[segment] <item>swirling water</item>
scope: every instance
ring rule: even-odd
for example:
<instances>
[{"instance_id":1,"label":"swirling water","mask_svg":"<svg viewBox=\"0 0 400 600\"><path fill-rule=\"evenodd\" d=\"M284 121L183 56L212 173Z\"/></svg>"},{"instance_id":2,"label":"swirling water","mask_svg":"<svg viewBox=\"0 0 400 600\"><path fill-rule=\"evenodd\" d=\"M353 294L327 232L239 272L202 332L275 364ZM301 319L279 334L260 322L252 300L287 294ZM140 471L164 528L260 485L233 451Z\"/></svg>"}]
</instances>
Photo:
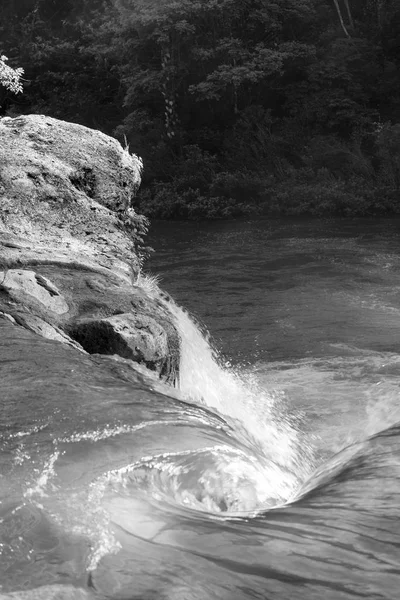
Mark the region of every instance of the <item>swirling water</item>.
<instances>
[{"instance_id":1,"label":"swirling water","mask_svg":"<svg viewBox=\"0 0 400 600\"><path fill-rule=\"evenodd\" d=\"M84 589L88 597L127 599L310 599L397 598L400 581L400 401L400 224L399 220L297 220L204 224L155 224L152 243L158 249L147 268L161 277L161 286L177 300L167 300L183 339L179 389L167 388L148 373L136 374L127 360L101 356L79 357L72 351L0 321L1 370L0 539L0 593L52 584L73 585L71 598ZM198 326L182 305L206 326Z\"/></svg>"}]
</instances>

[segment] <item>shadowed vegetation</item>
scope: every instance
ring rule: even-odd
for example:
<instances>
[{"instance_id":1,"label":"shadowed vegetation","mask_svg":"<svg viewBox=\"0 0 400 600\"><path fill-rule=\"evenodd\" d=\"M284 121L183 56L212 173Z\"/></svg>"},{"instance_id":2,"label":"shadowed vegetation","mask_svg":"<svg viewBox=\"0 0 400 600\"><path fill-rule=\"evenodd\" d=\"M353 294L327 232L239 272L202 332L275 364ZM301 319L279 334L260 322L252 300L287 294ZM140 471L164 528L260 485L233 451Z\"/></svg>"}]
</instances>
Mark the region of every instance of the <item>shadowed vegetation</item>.
<instances>
[{"instance_id":1,"label":"shadowed vegetation","mask_svg":"<svg viewBox=\"0 0 400 600\"><path fill-rule=\"evenodd\" d=\"M3 115L37 112L95 127L128 142L131 148L143 157L145 170L136 208L151 217L196 219L203 218L222 218L261 213L362 215L400 212L400 7L395 0L91 0L15 0L5 0L0 9L1 51L9 57L11 65L24 65L26 75L24 94L16 96L10 89L2 88L0 102Z\"/></svg>"}]
</instances>

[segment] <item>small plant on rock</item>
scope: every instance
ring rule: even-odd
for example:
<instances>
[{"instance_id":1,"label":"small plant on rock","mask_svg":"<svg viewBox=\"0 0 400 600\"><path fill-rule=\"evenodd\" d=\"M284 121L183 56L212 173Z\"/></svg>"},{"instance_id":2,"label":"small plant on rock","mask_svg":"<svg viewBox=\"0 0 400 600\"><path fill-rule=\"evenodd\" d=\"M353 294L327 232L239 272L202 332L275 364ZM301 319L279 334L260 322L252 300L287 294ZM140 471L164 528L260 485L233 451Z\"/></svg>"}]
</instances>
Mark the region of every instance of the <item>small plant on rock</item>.
<instances>
[{"instance_id":1,"label":"small plant on rock","mask_svg":"<svg viewBox=\"0 0 400 600\"><path fill-rule=\"evenodd\" d=\"M121 216L121 220L126 230L131 236L133 243L133 248L139 259L141 266L147 258L154 250L153 248L145 244L145 236L147 235L150 223L148 219L143 215L138 214L133 208L127 208Z\"/></svg>"},{"instance_id":2,"label":"small plant on rock","mask_svg":"<svg viewBox=\"0 0 400 600\"><path fill-rule=\"evenodd\" d=\"M24 72L24 68L18 68L14 69L7 64L8 58L4 55L0 55L0 84L8 90L14 93L21 93L23 90L21 79Z\"/></svg>"}]
</instances>

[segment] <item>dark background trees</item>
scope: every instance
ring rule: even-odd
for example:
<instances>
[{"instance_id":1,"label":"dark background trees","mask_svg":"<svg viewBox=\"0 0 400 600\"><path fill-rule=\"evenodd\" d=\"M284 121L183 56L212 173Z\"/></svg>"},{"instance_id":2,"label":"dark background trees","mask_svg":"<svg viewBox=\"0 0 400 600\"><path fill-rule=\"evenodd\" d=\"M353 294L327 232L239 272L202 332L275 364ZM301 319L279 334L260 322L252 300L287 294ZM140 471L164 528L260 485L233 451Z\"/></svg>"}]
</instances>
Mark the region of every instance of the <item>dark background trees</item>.
<instances>
[{"instance_id":1,"label":"dark background trees","mask_svg":"<svg viewBox=\"0 0 400 600\"><path fill-rule=\"evenodd\" d=\"M169 218L225 217L258 212L365 214L400 211L400 6L393 0L4 0L0 9L0 52L10 57L10 65L25 67L25 94L17 97L4 89L0 101L2 114L40 112L97 128L128 142L131 148L145 159L145 175L138 201L148 215Z\"/></svg>"}]
</instances>

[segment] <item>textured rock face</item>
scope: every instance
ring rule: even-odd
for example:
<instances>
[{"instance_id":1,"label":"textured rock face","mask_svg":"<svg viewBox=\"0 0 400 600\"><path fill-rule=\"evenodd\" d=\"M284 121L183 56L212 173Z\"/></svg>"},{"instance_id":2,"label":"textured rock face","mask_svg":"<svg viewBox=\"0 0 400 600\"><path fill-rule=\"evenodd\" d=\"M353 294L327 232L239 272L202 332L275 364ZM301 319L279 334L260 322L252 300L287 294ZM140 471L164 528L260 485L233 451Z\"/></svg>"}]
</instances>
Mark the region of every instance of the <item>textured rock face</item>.
<instances>
[{"instance_id":1,"label":"textured rock face","mask_svg":"<svg viewBox=\"0 0 400 600\"><path fill-rule=\"evenodd\" d=\"M2 290L7 293L12 301L23 304L28 307L38 305L48 312L58 315L62 315L68 311L68 305L65 300L56 287L50 280L30 270L21 270L11 269L6 271L0 272L0 278Z\"/></svg>"},{"instance_id":2,"label":"textured rock face","mask_svg":"<svg viewBox=\"0 0 400 600\"><path fill-rule=\"evenodd\" d=\"M117 141L99 132L39 115L0 119L0 312L11 319L16 327L22 326L44 337L74 346L80 352L115 354L142 363L168 381L173 382L178 372L179 338L167 307L159 297L150 298L136 283L140 262L134 250L134 242L124 224L133 197L140 183L141 162L137 157L129 155Z\"/></svg>"},{"instance_id":3,"label":"textured rock face","mask_svg":"<svg viewBox=\"0 0 400 600\"><path fill-rule=\"evenodd\" d=\"M127 209L140 183L141 160L125 152L117 141L101 133L79 125L64 122L40 115L32 115L0 119L0 194L1 200L0 227L35 242L35 250L49 251L65 249L70 259L79 259L79 254L106 266L111 254L113 260L132 261L136 272L138 267L131 252L132 242L121 230L119 214Z\"/></svg>"},{"instance_id":4,"label":"textured rock face","mask_svg":"<svg viewBox=\"0 0 400 600\"><path fill-rule=\"evenodd\" d=\"M76 326L73 332L73 337L90 353L96 352L102 354L115 354L133 360L159 372L161 376L172 383L175 379L178 356L177 350L179 343L178 339L172 335L168 335L166 327L148 314L134 312L122 314L102 319L85 321Z\"/></svg>"}]
</instances>

